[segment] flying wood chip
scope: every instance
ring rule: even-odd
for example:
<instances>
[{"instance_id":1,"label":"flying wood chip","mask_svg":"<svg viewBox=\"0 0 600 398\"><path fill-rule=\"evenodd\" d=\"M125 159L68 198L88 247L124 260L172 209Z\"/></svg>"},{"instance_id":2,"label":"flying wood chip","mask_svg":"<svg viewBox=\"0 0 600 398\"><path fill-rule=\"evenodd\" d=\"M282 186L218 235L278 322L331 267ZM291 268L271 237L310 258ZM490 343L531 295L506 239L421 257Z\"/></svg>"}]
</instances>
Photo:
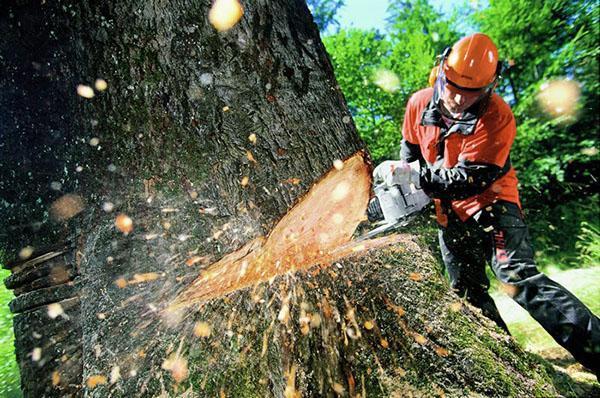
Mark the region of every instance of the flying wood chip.
<instances>
[{"instance_id":1,"label":"flying wood chip","mask_svg":"<svg viewBox=\"0 0 600 398\"><path fill-rule=\"evenodd\" d=\"M90 390L95 388L99 385L105 384L107 383L107 379L105 376L101 375L93 375L88 378L86 382L87 386Z\"/></svg>"},{"instance_id":2,"label":"flying wood chip","mask_svg":"<svg viewBox=\"0 0 600 398\"><path fill-rule=\"evenodd\" d=\"M52 384L52 386L56 387L60 382L60 374L58 371L54 371L51 376Z\"/></svg>"},{"instance_id":3,"label":"flying wood chip","mask_svg":"<svg viewBox=\"0 0 600 398\"><path fill-rule=\"evenodd\" d=\"M172 306L187 306L208 300L294 270L305 269L316 264L330 264L337 259L354 254L356 246L363 250L390 244L402 240L401 236L393 235L377 240L364 241L359 244L351 240L352 234L363 218L369 199L371 182L370 167L365 161L363 152L359 152L344 162L344 166L342 170L333 169L311 188L306 194L277 224L267 237L260 237L250 242L239 250L229 254L210 266L173 302ZM346 184L350 184L352 191L351 199L340 200ZM338 194L331 195L337 189Z\"/></svg>"},{"instance_id":4,"label":"flying wood chip","mask_svg":"<svg viewBox=\"0 0 600 398\"><path fill-rule=\"evenodd\" d=\"M237 24L242 17L244 13L243 7L241 5L238 0L216 0L209 12L209 20L213 27L219 31L227 31Z\"/></svg>"},{"instance_id":5,"label":"flying wood chip","mask_svg":"<svg viewBox=\"0 0 600 398\"><path fill-rule=\"evenodd\" d=\"M179 383L185 380L189 375L188 363L187 359L181 357L177 354L173 354L173 355L164 361L162 365L163 369L170 371L171 375L176 382Z\"/></svg>"},{"instance_id":6,"label":"flying wood chip","mask_svg":"<svg viewBox=\"0 0 600 398\"><path fill-rule=\"evenodd\" d=\"M115 225L117 229L121 232L125 234L127 234L133 231L133 222L131 218L124 214L118 214L115 220Z\"/></svg>"},{"instance_id":7,"label":"flying wood chip","mask_svg":"<svg viewBox=\"0 0 600 398\"><path fill-rule=\"evenodd\" d=\"M84 204L83 200L79 195L73 194L66 194L53 202L50 207L50 214L53 219L57 221L65 221L70 219L81 212L84 208Z\"/></svg>"}]
</instances>

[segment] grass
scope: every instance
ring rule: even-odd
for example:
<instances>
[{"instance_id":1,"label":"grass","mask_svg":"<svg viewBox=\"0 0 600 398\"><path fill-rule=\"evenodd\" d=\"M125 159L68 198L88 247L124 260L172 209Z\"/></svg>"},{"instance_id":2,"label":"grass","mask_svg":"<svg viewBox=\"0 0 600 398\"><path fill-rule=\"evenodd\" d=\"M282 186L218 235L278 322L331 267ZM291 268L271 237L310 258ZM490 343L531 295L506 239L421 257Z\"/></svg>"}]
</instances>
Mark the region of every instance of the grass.
<instances>
[{"instance_id":1,"label":"grass","mask_svg":"<svg viewBox=\"0 0 600 398\"><path fill-rule=\"evenodd\" d=\"M12 323L12 314L8 307L8 303L12 300L13 296L12 292L6 288L2 282L0 285L0 397L12 398L21 397L19 373L14 351L14 339ZM6 277L10 275L10 271L6 270L0 268L0 281L3 281Z\"/></svg>"}]
</instances>

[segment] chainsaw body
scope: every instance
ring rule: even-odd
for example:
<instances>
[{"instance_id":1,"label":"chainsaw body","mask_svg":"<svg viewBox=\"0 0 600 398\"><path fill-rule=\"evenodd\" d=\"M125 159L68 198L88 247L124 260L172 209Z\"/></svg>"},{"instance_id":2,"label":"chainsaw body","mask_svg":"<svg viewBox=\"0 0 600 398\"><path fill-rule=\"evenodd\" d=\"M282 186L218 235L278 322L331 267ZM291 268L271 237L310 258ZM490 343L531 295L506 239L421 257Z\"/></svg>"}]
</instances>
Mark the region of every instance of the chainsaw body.
<instances>
[{"instance_id":1,"label":"chainsaw body","mask_svg":"<svg viewBox=\"0 0 600 398\"><path fill-rule=\"evenodd\" d=\"M401 184L388 185L385 181L374 187L375 197L371 199L367 210L367 214L369 221L379 223L377 227L366 234L363 239L372 237L379 234L404 226L425 207L432 201L422 189L417 188L413 183L408 182Z\"/></svg>"}]
</instances>

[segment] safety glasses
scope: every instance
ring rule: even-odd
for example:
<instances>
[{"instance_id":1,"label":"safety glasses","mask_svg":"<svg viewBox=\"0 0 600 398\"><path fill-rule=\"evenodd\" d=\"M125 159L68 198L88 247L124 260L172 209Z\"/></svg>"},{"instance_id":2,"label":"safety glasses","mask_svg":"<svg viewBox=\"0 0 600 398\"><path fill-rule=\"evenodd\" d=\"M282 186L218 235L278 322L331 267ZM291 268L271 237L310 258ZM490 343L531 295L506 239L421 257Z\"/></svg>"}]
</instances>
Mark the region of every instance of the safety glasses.
<instances>
[{"instance_id":1,"label":"safety glasses","mask_svg":"<svg viewBox=\"0 0 600 398\"><path fill-rule=\"evenodd\" d=\"M482 88L469 88L461 87L446 78L445 77L444 89L448 91L453 97L457 98L457 101L462 102L462 101L469 102L476 100L487 94L492 85L487 86Z\"/></svg>"}]
</instances>

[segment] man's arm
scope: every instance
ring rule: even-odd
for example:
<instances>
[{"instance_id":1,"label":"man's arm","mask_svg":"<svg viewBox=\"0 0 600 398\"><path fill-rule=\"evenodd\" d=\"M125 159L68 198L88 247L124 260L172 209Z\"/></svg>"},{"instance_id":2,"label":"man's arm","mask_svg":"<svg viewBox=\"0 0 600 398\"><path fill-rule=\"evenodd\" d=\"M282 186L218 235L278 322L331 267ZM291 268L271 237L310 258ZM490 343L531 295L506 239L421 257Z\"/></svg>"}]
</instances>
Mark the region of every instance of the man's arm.
<instances>
[{"instance_id":1,"label":"man's arm","mask_svg":"<svg viewBox=\"0 0 600 398\"><path fill-rule=\"evenodd\" d=\"M491 184L509 171L511 167L509 157L510 149L516 135L516 123L510 108L503 102L499 102L491 113L482 119L474 134L465 139L459 157L459 161L453 168L446 168L438 166L421 165L420 182L421 187L431 197L440 199L459 200L483 193Z\"/></svg>"},{"instance_id":2,"label":"man's arm","mask_svg":"<svg viewBox=\"0 0 600 398\"><path fill-rule=\"evenodd\" d=\"M413 144L409 142L403 138L401 144L400 157L408 163L411 163L418 160L420 164L424 163L424 159L421 152L419 144Z\"/></svg>"},{"instance_id":3,"label":"man's arm","mask_svg":"<svg viewBox=\"0 0 600 398\"><path fill-rule=\"evenodd\" d=\"M504 167L500 167L494 164L464 161L451 168L447 168L430 166L421 166L420 180L420 186L431 198L454 200L459 200L483 193L495 181L507 172L510 168L510 162Z\"/></svg>"}]
</instances>

